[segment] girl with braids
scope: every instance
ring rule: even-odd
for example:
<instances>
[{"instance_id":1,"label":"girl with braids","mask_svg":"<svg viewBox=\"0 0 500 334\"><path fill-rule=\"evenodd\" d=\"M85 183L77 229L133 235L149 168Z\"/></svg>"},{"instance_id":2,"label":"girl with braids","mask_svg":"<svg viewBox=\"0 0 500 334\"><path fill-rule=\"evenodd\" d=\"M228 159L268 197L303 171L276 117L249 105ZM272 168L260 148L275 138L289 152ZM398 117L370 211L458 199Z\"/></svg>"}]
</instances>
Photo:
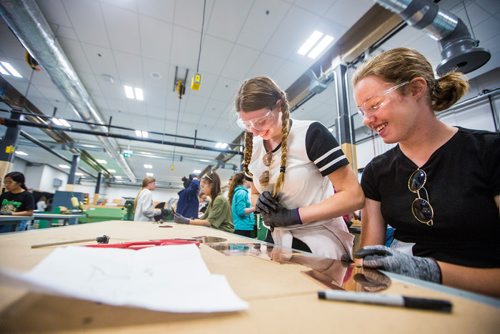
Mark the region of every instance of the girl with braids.
<instances>
[{"instance_id":1,"label":"girl with braids","mask_svg":"<svg viewBox=\"0 0 500 334\"><path fill-rule=\"evenodd\" d=\"M461 73L451 72L435 80L431 64L415 49L397 48L380 54L359 68L353 77L354 96L365 125L377 132L385 143L397 143L395 147L372 160L364 170L361 183L367 199L362 214L362 245L366 246L355 255L363 259L363 266L378 268L417 278L483 293L500 296L500 221L499 217L500 197L500 134L449 126L436 118L435 112L447 109L465 94L468 84ZM395 228L395 239L398 246L383 247L387 223Z\"/></svg>"},{"instance_id":2,"label":"girl with braids","mask_svg":"<svg viewBox=\"0 0 500 334\"><path fill-rule=\"evenodd\" d=\"M28 191L25 182L25 176L20 172L10 172L5 175L3 184L7 191L0 195L0 215L25 216L31 216L35 207L33 195ZM11 232L16 225L16 231L21 231L26 230L28 221L20 221L16 224L8 225L4 225L0 227L0 232Z\"/></svg>"},{"instance_id":3,"label":"girl with braids","mask_svg":"<svg viewBox=\"0 0 500 334\"><path fill-rule=\"evenodd\" d=\"M351 257L353 238L341 216L346 212L351 212L363 207L364 197L356 176L349 166L349 163L332 134L320 122L295 120L290 119L287 97L274 81L267 77L255 77L244 82L240 88L235 103L239 116L238 123L246 132L244 162L246 177L252 180L252 193L256 202L256 209L261 213L265 223L271 226L273 239L278 246L295 248L313 252L315 255L337 259Z\"/></svg>"},{"instance_id":4,"label":"girl with braids","mask_svg":"<svg viewBox=\"0 0 500 334\"><path fill-rule=\"evenodd\" d=\"M228 197L232 212L233 223L235 228L234 234L237 234L249 237L253 237L253 233L255 225L255 218L253 213L255 209L251 204L248 187L250 187L250 183L246 180L243 171L232 176L231 183L229 189Z\"/></svg>"},{"instance_id":5,"label":"girl with braids","mask_svg":"<svg viewBox=\"0 0 500 334\"><path fill-rule=\"evenodd\" d=\"M231 218L231 209L228 201L221 191L221 183L219 175L213 171L210 171L203 176L202 176L200 184L202 192L207 195L212 199L209 204L205 213L198 219L189 219L177 213L174 214L174 222L180 224L186 224L206 226L222 230L228 232L234 232L234 227Z\"/></svg>"}]
</instances>

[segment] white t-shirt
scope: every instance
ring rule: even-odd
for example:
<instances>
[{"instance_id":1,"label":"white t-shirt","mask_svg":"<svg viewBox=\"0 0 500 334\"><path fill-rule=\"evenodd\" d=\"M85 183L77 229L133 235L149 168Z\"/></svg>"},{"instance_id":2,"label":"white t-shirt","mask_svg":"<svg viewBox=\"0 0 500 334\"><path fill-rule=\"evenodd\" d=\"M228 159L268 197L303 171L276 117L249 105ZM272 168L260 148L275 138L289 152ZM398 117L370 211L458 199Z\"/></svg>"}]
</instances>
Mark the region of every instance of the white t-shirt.
<instances>
[{"instance_id":1,"label":"white t-shirt","mask_svg":"<svg viewBox=\"0 0 500 334\"><path fill-rule=\"evenodd\" d=\"M298 120L293 120L288 138L287 163L284 184L279 195L280 203L290 209L308 206L320 202L334 194L334 189L327 175L349 163L337 141L327 128L318 122ZM334 258L340 258L339 253L351 255L352 250L353 236L349 233L346 224L341 216L304 225L295 225L284 228L276 228L273 237L278 245L285 247L291 247L291 236L295 237L306 243L314 254ZM253 175L253 184L260 193L266 190L272 192L275 183L279 174L281 159L281 144L273 152L273 158L270 166L266 167L263 162L263 158L266 153L262 137L254 137L252 157L248 168ZM269 183L266 187L260 184L259 177L266 169L270 172ZM332 248L328 247L332 242L336 244ZM325 235L330 235L327 241Z\"/></svg>"},{"instance_id":2,"label":"white t-shirt","mask_svg":"<svg viewBox=\"0 0 500 334\"><path fill-rule=\"evenodd\" d=\"M45 210L47 207L47 205L45 201L38 201L36 205L37 206L37 210L40 211L45 211Z\"/></svg>"},{"instance_id":3,"label":"white t-shirt","mask_svg":"<svg viewBox=\"0 0 500 334\"><path fill-rule=\"evenodd\" d=\"M135 208L134 221L152 221L154 216L161 214L161 209L155 209L153 206L152 192L148 189L144 188L141 191L137 199L137 204Z\"/></svg>"}]
</instances>

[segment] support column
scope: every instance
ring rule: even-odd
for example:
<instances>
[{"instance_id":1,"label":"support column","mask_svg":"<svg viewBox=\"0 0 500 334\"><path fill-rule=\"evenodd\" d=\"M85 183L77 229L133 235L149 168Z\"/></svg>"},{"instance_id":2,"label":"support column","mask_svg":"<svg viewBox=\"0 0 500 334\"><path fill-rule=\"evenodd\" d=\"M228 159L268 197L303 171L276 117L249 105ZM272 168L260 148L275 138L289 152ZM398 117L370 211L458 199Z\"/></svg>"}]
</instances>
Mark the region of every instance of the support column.
<instances>
[{"instance_id":1,"label":"support column","mask_svg":"<svg viewBox=\"0 0 500 334\"><path fill-rule=\"evenodd\" d=\"M102 172L98 172L98 176L97 177L95 191L93 199L93 204L96 205L98 201L100 188L100 185L102 181Z\"/></svg>"},{"instance_id":2,"label":"support column","mask_svg":"<svg viewBox=\"0 0 500 334\"><path fill-rule=\"evenodd\" d=\"M12 166L13 162L15 149L20 130L19 126L16 124L11 125L7 125L7 129L4 136L3 140L0 144L0 189L4 188L3 184L4 176L11 171ZM15 110L12 110L11 115L11 119L20 120L20 113Z\"/></svg>"},{"instance_id":3,"label":"support column","mask_svg":"<svg viewBox=\"0 0 500 334\"><path fill-rule=\"evenodd\" d=\"M347 77L347 66L343 64L339 64L335 69L335 88L337 100L338 118L337 124L338 132L338 139L343 151L350 163L353 170L357 173L357 165L356 148L352 138L353 131L352 130L349 113L348 92L349 83Z\"/></svg>"},{"instance_id":4,"label":"support column","mask_svg":"<svg viewBox=\"0 0 500 334\"><path fill-rule=\"evenodd\" d=\"M68 177L66 188L67 191L73 191L75 180L75 174L77 170L80 158L80 156L76 154L74 154L72 159L70 171Z\"/></svg>"}]
</instances>

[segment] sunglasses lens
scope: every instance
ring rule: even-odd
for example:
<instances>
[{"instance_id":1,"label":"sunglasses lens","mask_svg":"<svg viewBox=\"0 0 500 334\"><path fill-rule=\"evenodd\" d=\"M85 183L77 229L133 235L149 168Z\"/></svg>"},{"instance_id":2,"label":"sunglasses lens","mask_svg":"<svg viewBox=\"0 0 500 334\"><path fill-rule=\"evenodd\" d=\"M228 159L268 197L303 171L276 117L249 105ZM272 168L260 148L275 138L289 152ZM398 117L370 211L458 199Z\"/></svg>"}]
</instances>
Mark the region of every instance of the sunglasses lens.
<instances>
[{"instance_id":1,"label":"sunglasses lens","mask_svg":"<svg viewBox=\"0 0 500 334\"><path fill-rule=\"evenodd\" d=\"M412 211L415 217L415 218L424 223L426 223L432 220L433 216L433 210L429 202L421 198L417 198L413 201L412 206Z\"/></svg>"},{"instance_id":2,"label":"sunglasses lens","mask_svg":"<svg viewBox=\"0 0 500 334\"><path fill-rule=\"evenodd\" d=\"M410 177L408 183L408 187L410 191L415 192L416 192L423 187L426 181L426 179L427 175L426 175L425 171L421 170L422 169L417 169Z\"/></svg>"}]
</instances>

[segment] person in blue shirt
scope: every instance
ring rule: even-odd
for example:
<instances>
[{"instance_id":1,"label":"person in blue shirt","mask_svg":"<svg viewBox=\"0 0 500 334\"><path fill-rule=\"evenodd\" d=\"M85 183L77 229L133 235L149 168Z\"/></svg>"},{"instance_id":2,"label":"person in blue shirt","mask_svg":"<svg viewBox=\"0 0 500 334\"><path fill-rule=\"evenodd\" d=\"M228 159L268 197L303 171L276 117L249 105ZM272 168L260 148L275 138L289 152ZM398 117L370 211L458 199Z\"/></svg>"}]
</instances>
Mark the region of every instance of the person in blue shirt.
<instances>
[{"instance_id":1,"label":"person in blue shirt","mask_svg":"<svg viewBox=\"0 0 500 334\"><path fill-rule=\"evenodd\" d=\"M249 193L250 183L245 178L243 172L233 175L229 190L228 197L231 206L233 222L235 230L234 233L244 236L253 237L255 224L255 218L253 213L255 209L251 204Z\"/></svg>"},{"instance_id":2,"label":"person in blue shirt","mask_svg":"<svg viewBox=\"0 0 500 334\"><path fill-rule=\"evenodd\" d=\"M184 189L179 192L179 200L177 204L176 212L181 215L188 218L198 218L199 200L198 198L200 186L200 182L195 174L190 174L188 178L184 177L182 178Z\"/></svg>"}]
</instances>

